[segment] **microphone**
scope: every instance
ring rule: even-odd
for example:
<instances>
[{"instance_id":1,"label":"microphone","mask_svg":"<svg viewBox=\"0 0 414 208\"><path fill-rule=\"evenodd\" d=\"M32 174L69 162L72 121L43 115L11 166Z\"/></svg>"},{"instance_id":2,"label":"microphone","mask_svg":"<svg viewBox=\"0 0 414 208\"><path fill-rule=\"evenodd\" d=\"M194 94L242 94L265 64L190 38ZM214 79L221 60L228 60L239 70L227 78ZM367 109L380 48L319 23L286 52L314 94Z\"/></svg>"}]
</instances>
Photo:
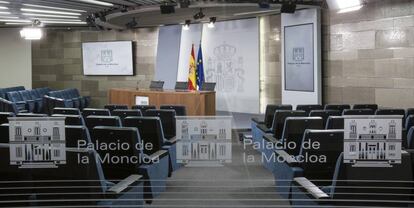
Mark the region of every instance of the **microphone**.
<instances>
[{"instance_id":1,"label":"microphone","mask_svg":"<svg viewBox=\"0 0 414 208\"><path fill-rule=\"evenodd\" d=\"M139 90L139 85L141 81L142 80L139 80L137 81L136 90Z\"/></svg>"}]
</instances>

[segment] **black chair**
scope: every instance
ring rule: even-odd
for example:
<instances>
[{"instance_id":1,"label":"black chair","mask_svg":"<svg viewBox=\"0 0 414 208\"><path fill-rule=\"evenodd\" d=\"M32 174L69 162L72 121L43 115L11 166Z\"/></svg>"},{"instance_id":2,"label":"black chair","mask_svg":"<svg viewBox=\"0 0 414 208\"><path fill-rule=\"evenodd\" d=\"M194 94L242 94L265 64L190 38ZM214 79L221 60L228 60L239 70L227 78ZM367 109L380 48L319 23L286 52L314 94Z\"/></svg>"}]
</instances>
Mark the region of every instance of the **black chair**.
<instances>
[{"instance_id":1,"label":"black chair","mask_svg":"<svg viewBox=\"0 0 414 208\"><path fill-rule=\"evenodd\" d=\"M161 104L160 109L173 110L175 110L176 114L176 116L185 116L187 115L186 110L186 106L180 105L162 105Z\"/></svg>"},{"instance_id":2,"label":"black chair","mask_svg":"<svg viewBox=\"0 0 414 208\"><path fill-rule=\"evenodd\" d=\"M145 115L145 111L151 109L156 109L156 106L152 105L136 105L132 106L132 109L136 110L140 110L143 115Z\"/></svg>"},{"instance_id":3,"label":"black chair","mask_svg":"<svg viewBox=\"0 0 414 208\"><path fill-rule=\"evenodd\" d=\"M340 116L329 116L328 120L327 121L325 129L344 129L344 117Z\"/></svg>"},{"instance_id":4,"label":"black chair","mask_svg":"<svg viewBox=\"0 0 414 208\"><path fill-rule=\"evenodd\" d=\"M252 118L252 121L255 123L251 125L253 125L264 124L267 128L271 128L273 120L274 115L276 110L292 110L292 105L275 105L269 104L266 106L264 120L260 120L256 118Z\"/></svg>"},{"instance_id":5,"label":"black chair","mask_svg":"<svg viewBox=\"0 0 414 208\"><path fill-rule=\"evenodd\" d=\"M141 148L137 145L142 145L140 135L136 127L105 127L101 126L99 127L95 127L91 132L92 140L95 142L99 141L101 143L106 144L110 144L116 141L118 141L123 144L127 144L131 148L123 149L98 149L97 152L102 157L109 155L120 158L128 158L132 159L136 158L136 162L130 163L103 163L102 166L106 177L113 179L120 179L134 173L143 175L145 179L144 196L146 200L150 200L166 189L166 181L169 172L168 161L168 153L164 150L159 150L150 155L144 155L142 146Z\"/></svg>"},{"instance_id":6,"label":"black chair","mask_svg":"<svg viewBox=\"0 0 414 208\"><path fill-rule=\"evenodd\" d=\"M91 131L94 127L99 126L100 126L121 127L122 125L120 118L116 116L92 116L92 115L85 118L85 122L88 129Z\"/></svg>"},{"instance_id":7,"label":"black chair","mask_svg":"<svg viewBox=\"0 0 414 208\"><path fill-rule=\"evenodd\" d=\"M313 148L305 147L305 145L301 145L300 148L299 156L290 154L284 150L275 150L275 155L278 157L285 158L284 161L275 163L276 167L273 173L275 179L276 189L284 198L290 198L295 194L291 189L292 184L295 177L306 177L313 180L325 180L320 183L324 185L329 185L333 176L337 159L343 150L343 140L344 130L317 130L307 129L304 133L301 143L305 143L312 144L317 142L320 146L317 148ZM323 162L319 161L305 161L304 159L308 155L313 155L320 158L323 157L327 159Z\"/></svg>"},{"instance_id":8,"label":"black chair","mask_svg":"<svg viewBox=\"0 0 414 208\"><path fill-rule=\"evenodd\" d=\"M124 119L127 117L131 116L135 117L139 117L143 116L141 111L137 109L125 110L119 109L115 109L117 110L113 110L111 113L112 116L116 116L120 117L122 124L124 124Z\"/></svg>"},{"instance_id":9,"label":"black chair","mask_svg":"<svg viewBox=\"0 0 414 208\"><path fill-rule=\"evenodd\" d=\"M73 115L82 115L79 109L77 108L65 108L57 107L53 109L52 114L56 114Z\"/></svg>"},{"instance_id":10,"label":"black chair","mask_svg":"<svg viewBox=\"0 0 414 208\"><path fill-rule=\"evenodd\" d=\"M342 115L341 111L337 110L312 110L309 114L310 117L322 117L323 119L324 125L326 125L327 120L329 116L340 116Z\"/></svg>"},{"instance_id":11,"label":"black chair","mask_svg":"<svg viewBox=\"0 0 414 208\"><path fill-rule=\"evenodd\" d=\"M407 149L413 150L414 152L414 127L411 127L408 131L407 135L406 148Z\"/></svg>"},{"instance_id":12,"label":"black chair","mask_svg":"<svg viewBox=\"0 0 414 208\"><path fill-rule=\"evenodd\" d=\"M4 123L8 123L8 117L15 117L15 114L11 112L0 112L0 125Z\"/></svg>"},{"instance_id":13,"label":"black chair","mask_svg":"<svg viewBox=\"0 0 414 208\"><path fill-rule=\"evenodd\" d=\"M292 203L293 207L362 207L412 207L412 202L410 197L412 196L413 180L412 163L409 153L402 153L402 160L401 164L393 164L392 167L360 167L349 164L343 163L343 158L342 153L337 161L331 184L326 186L322 186L315 182L304 177L298 177L294 179L294 185L292 189Z\"/></svg>"},{"instance_id":14,"label":"black chair","mask_svg":"<svg viewBox=\"0 0 414 208\"><path fill-rule=\"evenodd\" d=\"M402 117L402 124L404 124L405 120L405 115L406 113L404 109L378 109L375 113L375 115L401 115Z\"/></svg>"},{"instance_id":15,"label":"black chair","mask_svg":"<svg viewBox=\"0 0 414 208\"><path fill-rule=\"evenodd\" d=\"M87 148L89 144L91 144L92 143L88 129L84 126L80 126L66 125L65 128L66 143L66 147L73 148Z\"/></svg>"},{"instance_id":16,"label":"black chair","mask_svg":"<svg viewBox=\"0 0 414 208\"><path fill-rule=\"evenodd\" d=\"M35 108L35 101L31 100L25 100L18 91L11 91L13 92L8 92L6 93L7 99L15 104L16 104L17 107L19 111L23 111L25 110L28 112L33 112Z\"/></svg>"},{"instance_id":17,"label":"black chair","mask_svg":"<svg viewBox=\"0 0 414 208\"><path fill-rule=\"evenodd\" d=\"M375 113L375 111L371 109L345 109L342 114L343 115L374 115Z\"/></svg>"},{"instance_id":18,"label":"black chair","mask_svg":"<svg viewBox=\"0 0 414 208\"><path fill-rule=\"evenodd\" d=\"M84 118L86 118L91 115L98 116L111 116L110 111L107 109L101 109L89 108L85 108L84 110L83 108L82 114Z\"/></svg>"},{"instance_id":19,"label":"black chair","mask_svg":"<svg viewBox=\"0 0 414 208\"><path fill-rule=\"evenodd\" d=\"M83 126L85 126L85 122L82 116L78 115L72 115L56 114L52 114L52 117L65 117L65 125Z\"/></svg>"},{"instance_id":20,"label":"black chair","mask_svg":"<svg viewBox=\"0 0 414 208\"><path fill-rule=\"evenodd\" d=\"M297 145L295 149L287 149L285 150L288 154L293 155L298 155L302 145L302 141L305 130L310 129L317 129L321 130L324 129L323 123L323 119L320 117L288 117L285 121L283 131L281 138L281 142L290 143L288 142L293 142Z\"/></svg>"},{"instance_id":21,"label":"black chair","mask_svg":"<svg viewBox=\"0 0 414 208\"><path fill-rule=\"evenodd\" d=\"M406 111L406 117L411 116L409 115L414 115L414 108L408 108Z\"/></svg>"},{"instance_id":22,"label":"black chair","mask_svg":"<svg viewBox=\"0 0 414 208\"><path fill-rule=\"evenodd\" d=\"M308 114L313 110L323 110L324 108L324 106L316 104L309 104L307 105L298 105L296 106L296 110L302 110L308 113L306 114Z\"/></svg>"},{"instance_id":23,"label":"black chair","mask_svg":"<svg viewBox=\"0 0 414 208\"><path fill-rule=\"evenodd\" d=\"M378 105L376 104L354 104L352 109L370 109L374 111L374 112L378 109Z\"/></svg>"},{"instance_id":24,"label":"black chair","mask_svg":"<svg viewBox=\"0 0 414 208\"><path fill-rule=\"evenodd\" d=\"M74 207L92 207L105 205L107 207L117 207L128 206L143 207L143 183L142 176L138 174L132 174L120 180L116 180L109 181L104 178L103 172L96 156L95 151L90 151L83 149L66 149L66 163L58 164L58 168L40 168L36 166L33 167L21 168L17 165L10 164L10 153L8 144L2 144L0 147L0 157L3 158L0 162L0 173L2 176L0 180L0 198L1 206L10 207L18 207L22 206L37 207L57 207L61 206ZM80 162L79 157L88 163Z\"/></svg>"},{"instance_id":25,"label":"black chair","mask_svg":"<svg viewBox=\"0 0 414 208\"><path fill-rule=\"evenodd\" d=\"M110 105L105 105L104 108L109 110L112 114L112 111L120 109L118 110L127 110L128 108L128 106L127 105L115 104L108 104Z\"/></svg>"},{"instance_id":26,"label":"black chair","mask_svg":"<svg viewBox=\"0 0 414 208\"><path fill-rule=\"evenodd\" d=\"M326 106L325 104L324 110L339 110L342 114L343 110L347 109L351 109L350 105L346 104L327 104Z\"/></svg>"},{"instance_id":27,"label":"black chair","mask_svg":"<svg viewBox=\"0 0 414 208\"><path fill-rule=\"evenodd\" d=\"M291 110L277 110L274 117L271 130L271 134L272 134L274 138L278 140L281 139L286 118L291 117L306 117L307 115L305 111Z\"/></svg>"},{"instance_id":28,"label":"black chair","mask_svg":"<svg viewBox=\"0 0 414 208\"><path fill-rule=\"evenodd\" d=\"M159 117L161 121L163 130L164 136L167 140L173 140L176 135L176 119L175 121L176 112L173 110L166 110L162 109L158 110L151 109L146 111L146 116L155 117Z\"/></svg>"},{"instance_id":29,"label":"black chair","mask_svg":"<svg viewBox=\"0 0 414 208\"><path fill-rule=\"evenodd\" d=\"M404 124L403 125L403 126L407 131L412 127L414 126L414 115L409 115L406 119Z\"/></svg>"}]
</instances>

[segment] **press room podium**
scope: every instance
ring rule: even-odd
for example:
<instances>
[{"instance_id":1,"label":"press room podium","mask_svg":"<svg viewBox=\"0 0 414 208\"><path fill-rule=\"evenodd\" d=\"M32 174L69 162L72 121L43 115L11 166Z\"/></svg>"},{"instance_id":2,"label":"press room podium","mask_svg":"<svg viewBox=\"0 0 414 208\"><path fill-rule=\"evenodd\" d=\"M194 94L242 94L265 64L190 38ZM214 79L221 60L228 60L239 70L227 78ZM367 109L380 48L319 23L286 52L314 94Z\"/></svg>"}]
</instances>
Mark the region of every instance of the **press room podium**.
<instances>
[{"instance_id":1,"label":"press room podium","mask_svg":"<svg viewBox=\"0 0 414 208\"><path fill-rule=\"evenodd\" d=\"M182 105L186 106L187 116L211 116L216 114L216 110L215 91L186 91L164 90L159 91L155 90L143 89L135 90L137 89L110 89L108 97L109 97L109 103L114 104L124 104L130 107L136 104L136 98L140 99L143 98L148 98L149 105L155 105L158 109L162 105Z\"/></svg>"}]
</instances>

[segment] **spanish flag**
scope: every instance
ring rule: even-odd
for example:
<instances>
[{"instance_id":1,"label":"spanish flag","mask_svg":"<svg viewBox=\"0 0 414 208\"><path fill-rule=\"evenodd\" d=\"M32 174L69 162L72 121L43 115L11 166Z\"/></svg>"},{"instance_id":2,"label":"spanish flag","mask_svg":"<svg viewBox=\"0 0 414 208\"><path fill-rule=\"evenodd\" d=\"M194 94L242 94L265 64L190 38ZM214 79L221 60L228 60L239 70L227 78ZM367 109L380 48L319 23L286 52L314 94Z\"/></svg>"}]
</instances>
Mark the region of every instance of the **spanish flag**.
<instances>
[{"instance_id":1,"label":"spanish flag","mask_svg":"<svg viewBox=\"0 0 414 208\"><path fill-rule=\"evenodd\" d=\"M194 51L194 45L193 43L192 47L190 59L189 63L189 67L188 84L188 89L191 90L196 90L196 67Z\"/></svg>"}]
</instances>

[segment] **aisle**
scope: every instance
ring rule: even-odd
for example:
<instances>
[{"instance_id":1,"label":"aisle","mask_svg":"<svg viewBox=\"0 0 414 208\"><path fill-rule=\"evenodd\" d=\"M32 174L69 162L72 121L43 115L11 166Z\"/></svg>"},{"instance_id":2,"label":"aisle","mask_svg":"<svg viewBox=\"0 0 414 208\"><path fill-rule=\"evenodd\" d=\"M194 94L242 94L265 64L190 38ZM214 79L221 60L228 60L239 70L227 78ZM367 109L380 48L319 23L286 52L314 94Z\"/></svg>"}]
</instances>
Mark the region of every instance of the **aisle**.
<instances>
[{"instance_id":1,"label":"aisle","mask_svg":"<svg viewBox=\"0 0 414 208\"><path fill-rule=\"evenodd\" d=\"M257 152L249 147L244 150L242 143L235 138L236 133L233 133L233 160L231 164L228 164L223 167L184 167L174 173L167 183L167 191L163 193L157 198L154 201L150 207L189 207L193 208L204 207L235 207L239 208L246 207L290 207L287 201L279 197L275 191L273 177L271 173L262 167L259 161L252 163L244 163L242 154L260 156Z\"/></svg>"}]
</instances>

